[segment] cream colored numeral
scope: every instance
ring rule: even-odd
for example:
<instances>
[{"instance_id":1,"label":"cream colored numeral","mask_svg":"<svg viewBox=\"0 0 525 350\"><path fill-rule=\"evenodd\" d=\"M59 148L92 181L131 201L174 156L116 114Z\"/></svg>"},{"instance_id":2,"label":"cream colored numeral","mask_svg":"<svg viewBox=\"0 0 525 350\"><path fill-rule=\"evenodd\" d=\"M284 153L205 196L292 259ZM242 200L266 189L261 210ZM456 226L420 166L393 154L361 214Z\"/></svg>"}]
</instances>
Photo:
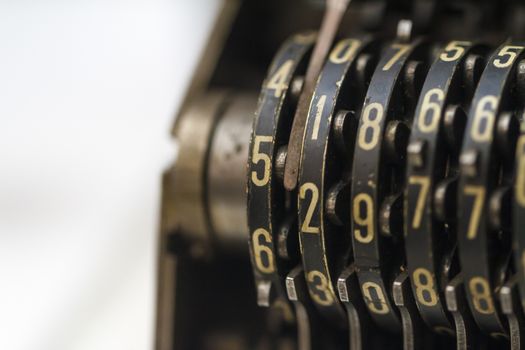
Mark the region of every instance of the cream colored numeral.
<instances>
[{"instance_id":1,"label":"cream colored numeral","mask_svg":"<svg viewBox=\"0 0 525 350\"><path fill-rule=\"evenodd\" d=\"M313 129L311 139L313 140L317 140L318 136L321 119L325 105L327 96L326 95L322 95L319 99L316 105L316 111Z\"/></svg>"},{"instance_id":2,"label":"cream colored numeral","mask_svg":"<svg viewBox=\"0 0 525 350\"><path fill-rule=\"evenodd\" d=\"M474 197L474 203L473 203L469 222L467 234L467 239L472 240L476 238L479 225L483 208L485 197L485 188L482 186L472 186L468 185L470 186L465 186L464 191L465 195Z\"/></svg>"},{"instance_id":3,"label":"cream colored numeral","mask_svg":"<svg viewBox=\"0 0 525 350\"><path fill-rule=\"evenodd\" d=\"M490 291L490 287L486 279L479 277L472 277L469 282L469 288L472 299L473 304L476 311L482 314L490 314L494 313L494 307Z\"/></svg>"},{"instance_id":4,"label":"cream colored numeral","mask_svg":"<svg viewBox=\"0 0 525 350\"><path fill-rule=\"evenodd\" d=\"M516 191L516 201L520 206L525 207L525 135L523 135L518 139L517 146L517 162Z\"/></svg>"},{"instance_id":5,"label":"cream colored numeral","mask_svg":"<svg viewBox=\"0 0 525 350\"><path fill-rule=\"evenodd\" d=\"M416 296L420 304L427 306L434 306L437 304L438 300L437 294L435 290L433 277L429 270L422 268L417 268L413 273L413 277L416 288Z\"/></svg>"},{"instance_id":6,"label":"cream colored numeral","mask_svg":"<svg viewBox=\"0 0 525 350\"><path fill-rule=\"evenodd\" d=\"M314 32L310 33L300 34L296 34L293 38L295 42L302 45L305 45L314 43L317 37L316 33Z\"/></svg>"},{"instance_id":7,"label":"cream colored numeral","mask_svg":"<svg viewBox=\"0 0 525 350\"><path fill-rule=\"evenodd\" d=\"M281 97L284 90L287 89L288 85L289 76L291 72L293 65L293 60L287 60L284 64L279 67L269 80L266 86L267 89L274 89L274 96L277 98Z\"/></svg>"},{"instance_id":8,"label":"cream colored numeral","mask_svg":"<svg viewBox=\"0 0 525 350\"><path fill-rule=\"evenodd\" d=\"M409 51L411 46L410 45L398 44L394 44L390 47L398 51L391 57L391 58L384 66L382 69L383 71L387 71L391 69L396 62L405 54Z\"/></svg>"},{"instance_id":9,"label":"cream colored numeral","mask_svg":"<svg viewBox=\"0 0 525 350\"><path fill-rule=\"evenodd\" d=\"M307 273L307 281L310 283L315 283L315 292L310 289L310 294L313 300L318 304L324 306L331 306L334 302L334 298L330 289L326 276L319 271L314 270Z\"/></svg>"},{"instance_id":10,"label":"cream colored numeral","mask_svg":"<svg viewBox=\"0 0 525 350\"><path fill-rule=\"evenodd\" d=\"M420 113L418 119L418 126L421 132L426 133L434 132L438 128L441 112L441 108L440 103L442 103L445 97L444 90L437 88L435 88L430 90L425 94L422 105ZM426 117L430 111L430 118ZM435 101L432 101L433 97Z\"/></svg>"},{"instance_id":11,"label":"cream colored numeral","mask_svg":"<svg viewBox=\"0 0 525 350\"><path fill-rule=\"evenodd\" d=\"M260 229L255 230L252 236L252 242L255 258L255 262L257 267L260 272L268 274L268 273L272 273L275 271L274 256L271 248L264 244L272 244L272 238L269 232L262 228L258 228ZM262 259L264 255L265 259Z\"/></svg>"},{"instance_id":12,"label":"cream colored numeral","mask_svg":"<svg viewBox=\"0 0 525 350\"><path fill-rule=\"evenodd\" d=\"M457 60L463 55L465 51L465 47L471 46L471 42L465 41L451 41L445 48L443 53L441 53L440 58L442 61L449 62Z\"/></svg>"},{"instance_id":13,"label":"cream colored numeral","mask_svg":"<svg viewBox=\"0 0 525 350\"><path fill-rule=\"evenodd\" d=\"M305 200L307 191L311 192L311 200L308 207L306 215L301 227L301 231L305 233L319 234L320 232L319 227L311 226L311 222L317 203L319 199L319 191L317 187L314 183L309 182L303 184L300 188L300 199Z\"/></svg>"},{"instance_id":14,"label":"cream colored numeral","mask_svg":"<svg viewBox=\"0 0 525 350\"><path fill-rule=\"evenodd\" d=\"M357 228L354 230L354 236L357 241L361 243L367 244L371 242L374 238L375 234L374 229L374 215L373 200L371 196L365 193L360 193L354 197L353 206L353 211L352 209L355 224L356 224L364 228ZM361 204L363 203L365 207L364 214L362 216L361 209ZM361 232L364 229L365 233Z\"/></svg>"},{"instance_id":15,"label":"cream colored numeral","mask_svg":"<svg viewBox=\"0 0 525 350\"><path fill-rule=\"evenodd\" d=\"M358 140L358 146L364 150L372 150L377 144L379 140L380 134L380 123L383 119L384 111L383 105L379 103L371 103L364 108L363 115L363 121L359 131ZM375 117L371 120L372 111L375 111ZM371 130L371 134L368 139L368 131Z\"/></svg>"},{"instance_id":16,"label":"cream colored numeral","mask_svg":"<svg viewBox=\"0 0 525 350\"><path fill-rule=\"evenodd\" d=\"M412 228L416 229L420 228L423 214L425 206L425 201L427 197L430 186L430 178L423 176L410 176L409 179L409 184L414 185L418 185L420 188L418 193L418 197L414 214L412 222Z\"/></svg>"},{"instance_id":17,"label":"cream colored numeral","mask_svg":"<svg viewBox=\"0 0 525 350\"><path fill-rule=\"evenodd\" d=\"M494 66L498 68L505 68L511 66L517 57L518 53L517 51L523 50L524 46L505 46L499 51L498 56L500 58L496 58L494 61ZM504 60L502 60L503 57L508 57Z\"/></svg>"},{"instance_id":18,"label":"cream colored numeral","mask_svg":"<svg viewBox=\"0 0 525 350\"><path fill-rule=\"evenodd\" d=\"M361 44L360 40L351 39L347 39L339 42L330 53L329 58L330 62L337 64L341 64L347 62L353 58Z\"/></svg>"},{"instance_id":19,"label":"cream colored numeral","mask_svg":"<svg viewBox=\"0 0 525 350\"><path fill-rule=\"evenodd\" d=\"M268 142L272 142L273 140L272 136L263 136L255 135L254 144L252 154L252 164L258 164L261 160L264 164L263 177L259 178L256 171L252 171L251 176L252 181L256 186L261 187L266 185L269 181L270 177L270 173L271 161L270 156L264 153L260 152L260 147L261 143Z\"/></svg>"},{"instance_id":20,"label":"cream colored numeral","mask_svg":"<svg viewBox=\"0 0 525 350\"><path fill-rule=\"evenodd\" d=\"M480 142L489 142L492 138L493 130L495 122L495 115L497 106L499 101L497 97L492 95L487 95L480 99L476 107L475 114L471 131L471 136L475 141Z\"/></svg>"},{"instance_id":21,"label":"cream colored numeral","mask_svg":"<svg viewBox=\"0 0 525 350\"><path fill-rule=\"evenodd\" d=\"M365 301L369 310L374 313L379 314L385 314L389 312L389 308L384 294L382 289L377 283L371 282L365 282L362 286L362 290ZM372 289L378 297L374 298L372 295Z\"/></svg>"}]
</instances>

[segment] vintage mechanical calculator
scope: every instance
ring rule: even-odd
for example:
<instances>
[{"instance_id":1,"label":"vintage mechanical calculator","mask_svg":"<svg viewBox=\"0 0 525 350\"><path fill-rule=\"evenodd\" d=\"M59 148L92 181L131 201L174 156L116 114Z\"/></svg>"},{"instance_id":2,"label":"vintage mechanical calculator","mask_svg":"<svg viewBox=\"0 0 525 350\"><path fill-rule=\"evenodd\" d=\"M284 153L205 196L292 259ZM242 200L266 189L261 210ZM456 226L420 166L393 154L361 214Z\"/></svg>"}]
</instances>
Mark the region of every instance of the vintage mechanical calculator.
<instances>
[{"instance_id":1,"label":"vintage mechanical calculator","mask_svg":"<svg viewBox=\"0 0 525 350\"><path fill-rule=\"evenodd\" d=\"M159 242L156 350L349 349L525 349L525 2L516 0L244 0L222 0L222 6L172 131L178 146L177 160L164 174Z\"/></svg>"}]
</instances>

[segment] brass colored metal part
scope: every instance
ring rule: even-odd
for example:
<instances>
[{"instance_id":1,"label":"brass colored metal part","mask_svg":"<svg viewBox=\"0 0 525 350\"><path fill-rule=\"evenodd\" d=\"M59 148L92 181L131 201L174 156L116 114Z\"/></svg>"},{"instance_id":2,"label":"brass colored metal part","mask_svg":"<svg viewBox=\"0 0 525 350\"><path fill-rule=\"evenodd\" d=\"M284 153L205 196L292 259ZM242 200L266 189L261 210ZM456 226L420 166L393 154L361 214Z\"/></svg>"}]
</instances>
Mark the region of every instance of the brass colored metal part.
<instances>
[{"instance_id":1,"label":"brass colored metal part","mask_svg":"<svg viewBox=\"0 0 525 350\"><path fill-rule=\"evenodd\" d=\"M226 107L223 114L218 121L211 144L207 171L208 205L210 217L210 223L218 243L225 249L236 250L243 253L247 251L248 245L246 206L246 165L248 154L248 148L254 113L256 107L257 99L255 95L247 94L235 95Z\"/></svg>"},{"instance_id":2,"label":"brass colored metal part","mask_svg":"<svg viewBox=\"0 0 525 350\"><path fill-rule=\"evenodd\" d=\"M216 67L219 56L228 37L229 32L238 12L240 5L240 0L221 0L222 3L210 35L206 43L203 47L203 51L200 60L197 64L189 86L183 99L176 120L180 119L181 116L185 114L189 106L196 98L207 90L210 81L214 70ZM176 125L176 121L172 129L172 134L175 135Z\"/></svg>"},{"instance_id":3,"label":"brass colored metal part","mask_svg":"<svg viewBox=\"0 0 525 350\"><path fill-rule=\"evenodd\" d=\"M314 50L310 60L304 81L303 90L300 96L295 114L291 132L285 169L284 184L286 189L290 191L294 189L297 185L299 164L300 166L301 145L308 114L308 110L317 79L336 35L339 25L351 0L328 0L325 14Z\"/></svg>"},{"instance_id":4,"label":"brass colored metal part","mask_svg":"<svg viewBox=\"0 0 525 350\"><path fill-rule=\"evenodd\" d=\"M210 225L205 202L207 194L205 185L206 181L205 175L208 164L209 144L218 118L226 102L226 92L213 92L200 97L199 102L188 107L177 123L175 130L175 136L179 146L178 158L171 172L173 179L172 195L177 199L174 204L173 213L176 217L176 227L178 232L194 241L208 245L209 243Z\"/></svg>"},{"instance_id":5,"label":"brass colored metal part","mask_svg":"<svg viewBox=\"0 0 525 350\"><path fill-rule=\"evenodd\" d=\"M158 256L155 350L237 350L490 349L522 349L525 320L525 223L525 42L506 39L525 37L525 6L516 1L474 0L355 0L220 0L216 19L171 132L178 146L178 157L163 174ZM279 45L289 36L301 48L292 47L290 56L276 60ZM260 114L261 101L272 101L272 113ZM368 44L356 51L355 38Z\"/></svg>"}]
</instances>

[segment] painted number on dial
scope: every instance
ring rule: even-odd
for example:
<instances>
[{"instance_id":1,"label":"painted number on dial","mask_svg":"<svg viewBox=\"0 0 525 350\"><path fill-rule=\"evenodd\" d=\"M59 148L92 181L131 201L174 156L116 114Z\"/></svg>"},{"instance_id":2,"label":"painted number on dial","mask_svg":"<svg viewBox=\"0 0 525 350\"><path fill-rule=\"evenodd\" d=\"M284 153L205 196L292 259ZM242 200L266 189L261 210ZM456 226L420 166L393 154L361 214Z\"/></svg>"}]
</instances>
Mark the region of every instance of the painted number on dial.
<instances>
[{"instance_id":1,"label":"painted number on dial","mask_svg":"<svg viewBox=\"0 0 525 350\"><path fill-rule=\"evenodd\" d=\"M435 290L434 284L434 280L429 270L422 268L417 268L413 273L414 283L416 287L416 296L420 304L427 306L434 306L437 304L438 300L437 294Z\"/></svg>"},{"instance_id":2,"label":"painted number on dial","mask_svg":"<svg viewBox=\"0 0 525 350\"><path fill-rule=\"evenodd\" d=\"M357 241L361 243L368 244L373 240L375 235L374 230L374 214L373 201L371 196L365 193L361 193L354 197L353 206L353 211L352 209L355 224L362 227L354 229L354 236Z\"/></svg>"},{"instance_id":3,"label":"painted number on dial","mask_svg":"<svg viewBox=\"0 0 525 350\"><path fill-rule=\"evenodd\" d=\"M263 172L262 177L258 177L257 172L252 170L251 177L252 181L254 185L260 187L264 186L269 183L270 175L271 160L269 155L260 151L261 143L271 143L273 140L272 136L261 136L255 135L254 145L252 153L252 164L258 164L259 162L263 162Z\"/></svg>"},{"instance_id":4,"label":"painted number on dial","mask_svg":"<svg viewBox=\"0 0 525 350\"><path fill-rule=\"evenodd\" d=\"M271 249L268 245L272 243L272 239L270 234L266 229L260 228L255 230L252 236L252 242L255 258L255 262L257 267L260 272L268 274L275 272L275 266L273 253Z\"/></svg>"},{"instance_id":5,"label":"painted number on dial","mask_svg":"<svg viewBox=\"0 0 525 350\"><path fill-rule=\"evenodd\" d=\"M363 283L362 288L363 295L368 308L372 312L378 314L385 314L389 312L389 308L386 299L385 295L381 287L376 283L370 281Z\"/></svg>"},{"instance_id":6,"label":"painted number on dial","mask_svg":"<svg viewBox=\"0 0 525 350\"><path fill-rule=\"evenodd\" d=\"M359 131L358 140L358 144L361 149L368 151L373 149L378 143L380 136L380 124L383 118L384 113L384 109L382 104L378 103L371 103L364 108L363 115L363 121Z\"/></svg>"},{"instance_id":7,"label":"painted number on dial","mask_svg":"<svg viewBox=\"0 0 525 350\"><path fill-rule=\"evenodd\" d=\"M266 85L266 89L274 90L274 97L280 98L283 92L288 86L289 76L294 64L293 60L287 60L284 64L280 66L268 81Z\"/></svg>"},{"instance_id":8,"label":"painted number on dial","mask_svg":"<svg viewBox=\"0 0 525 350\"><path fill-rule=\"evenodd\" d=\"M465 52L465 48L471 45L471 42L465 41L452 41L445 47L444 52L440 55L440 59L445 62L450 62L458 60Z\"/></svg>"},{"instance_id":9,"label":"painted number on dial","mask_svg":"<svg viewBox=\"0 0 525 350\"><path fill-rule=\"evenodd\" d=\"M305 233L319 234L320 232L319 227L313 226L311 224L312 218L319 199L319 191L317 187L314 183L309 182L303 184L300 189L300 198L303 202L306 198L307 191L311 193L311 199L303 222L301 227L301 231Z\"/></svg>"},{"instance_id":10,"label":"painted number on dial","mask_svg":"<svg viewBox=\"0 0 525 350\"><path fill-rule=\"evenodd\" d=\"M486 279L479 277L474 277L470 279L468 286L469 286L469 290L472 296L472 300L476 311L482 314L490 314L494 313L494 307L490 292L490 287Z\"/></svg>"},{"instance_id":11,"label":"painted number on dial","mask_svg":"<svg viewBox=\"0 0 525 350\"><path fill-rule=\"evenodd\" d=\"M307 281L310 283L315 284L315 291L310 291L310 295L315 302L320 305L327 306L334 304L334 299L327 280L326 276L319 271L314 270L307 273Z\"/></svg>"},{"instance_id":12,"label":"painted number on dial","mask_svg":"<svg viewBox=\"0 0 525 350\"><path fill-rule=\"evenodd\" d=\"M496 114L496 109L499 101L497 97L492 95L487 95L480 99L476 107L471 134L472 139L478 142L487 142L491 141L495 122Z\"/></svg>"},{"instance_id":13,"label":"painted number on dial","mask_svg":"<svg viewBox=\"0 0 525 350\"><path fill-rule=\"evenodd\" d=\"M429 90L424 97L422 106L418 120L418 127L421 132L426 133L434 132L438 128L441 112L441 108L440 103L442 103L445 97L444 90L437 88Z\"/></svg>"},{"instance_id":14,"label":"painted number on dial","mask_svg":"<svg viewBox=\"0 0 525 350\"><path fill-rule=\"evenodd\" d=\"M497 57L494 61L494 66L498 68L505 68L511 66L517 57L519 51L523 49L525 47L521 46L514 46L510 45L512 46L506 46L501 49L498 54L498 59Z\"/></svg>"}]
</instances>

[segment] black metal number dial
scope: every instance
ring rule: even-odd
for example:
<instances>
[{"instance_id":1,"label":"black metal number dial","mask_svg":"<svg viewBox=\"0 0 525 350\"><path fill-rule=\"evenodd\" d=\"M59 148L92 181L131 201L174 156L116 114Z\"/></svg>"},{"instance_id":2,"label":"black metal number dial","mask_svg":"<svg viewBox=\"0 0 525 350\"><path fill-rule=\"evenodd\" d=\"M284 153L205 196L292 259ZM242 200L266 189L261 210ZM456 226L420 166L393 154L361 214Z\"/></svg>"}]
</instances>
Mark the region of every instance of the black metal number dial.
<instances>
[{"instance_id":1,"label":"black metal number dial","mask_svg":"<svg viewBox=\"0 0 525 350\"><path fill-rule=\"evenodd\" d=\"M279 258L277 246L280 231L294 228L295 206L291 204L281 180L276 175L275 165L279 148L287 144L295 106L291 90L295 79L304 74L310 50L315 40L315 36L308 34L293 36L284 44L276 55L269 70L267 78L263 84L255 116L249 151L247 188L248 192L248 217L250 254L255 277L258 295L258 303L263 306L270 306L276 295L282 298L286 296L284 285L286 274L293 264Z\"/></svg>"},{"instance_id":2,"label":"black metal number dial","mask_svg":"<svg viewBox=\"0 0 525 350\"><path fill-rule=\"evenodd\" d=\"M300 240L304 269L309 292L313 301L321 313L338 325L346 327L346 313L335 292L337 279L345 264L351 251L351 243L345 233L344 222L348 222L348 211L340 210L340 205L344 205L348 198L348 178L343 174L352 157L354 136L356 125L355 116L362 104L367 82L365 77L371 53L376 45L371 45L367 39L347 39L339 42L331 52L319 78L310 106L305 132L303 138L301 168L299 174L299 197L298 201Z\"/></svg>"},{"instance_id":3,"label":"black metal number dial","mask_svg":"<svg viewBox=\"0 0 525 350\"><path fill-rule=\"evenodd\" d=\"M418 41L412 44L394 43L386 47L372 78L359 121L352 173L351 203L352 225L351 235L353 243L355 263L358 277L364 300L372 317L377 324L384 329L396 332L400 331L400 323L398 311L395 307L392 298L392 283L404 263L402 215L404 176L404 154L409 131L407 124L411 122L413 111L418 97L421 84L419 80L424 73L427 56L427 45Z\"/></svg>"},{"instance_id":4,"label":"black metal number dial","mask_svg":"<svg viewBox=\"0 0 525 350\"><path fill-rule=\"evenodd\" d=\"M465 286L470 308L477 324L483 332L494 335L507 333L496 294L507 277L509 267L511 248L508 221L510 202L510 190L512 182L509 172L509 162L513 162L513 156L515 140L512 134L515 125L513 112L515 100L516 66L524 52L523 43L506 43L497 49L490 58L477 88L470 111L460 158L461 175L458 190L458 204L459 208L458 235L461 267L465 277Z\"/></svg>"},{"instance_id":5,"label":"black metal number dial","mask_svg":"<svg viewBox=\"0 0 525 350\"><path fill-rule=\"evenodd\" d=\"M452 260L456 244L455 210L458 169L458 158L461 146L466 119L465 111L469 109L473 90L477 82L483 62L481 55L485 49L472 46L472 42L462 41L451 41L440 51L425 80L415 113L408 148L405 199L405 241L407 265L411 281L414 297L422 318L431 329L440 332L446 331L453 332L451 318L446 309L443 292L450 279L458 271L447 271L447 261Z\"/></svg>"}]
</instances>

